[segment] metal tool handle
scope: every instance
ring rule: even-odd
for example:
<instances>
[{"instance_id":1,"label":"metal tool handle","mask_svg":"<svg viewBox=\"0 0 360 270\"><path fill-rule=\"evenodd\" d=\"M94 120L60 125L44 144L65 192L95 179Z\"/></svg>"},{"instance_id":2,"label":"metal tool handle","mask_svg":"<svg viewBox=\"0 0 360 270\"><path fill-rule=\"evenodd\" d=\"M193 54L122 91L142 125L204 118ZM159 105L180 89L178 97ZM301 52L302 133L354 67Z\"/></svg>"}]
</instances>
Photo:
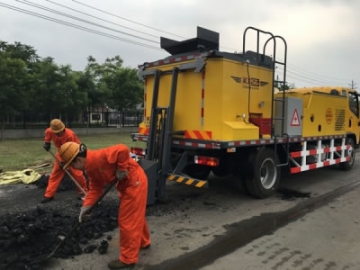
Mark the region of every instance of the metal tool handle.
<instances>
[{"instance_id":1,"label":"metal tool handle","mask_svg":"<svg viewBox=\"0 0 360 270\"><path fill-rule=\"evenodd\" d=\"M88 213L89 212L95 208L96 206L110 190L118 181L118 179L113 179L115 180L112 180L104 190L100 197L96 200L94 204L88 209Z\"/></svg>"},{"instance_id":2,"label":"metal tool handle","mask_svg":"<svg viewBox=\"0 0 360 270\"><path fill-rule=\"evenodd\" d=\"M52 155L55 160L70 178L74 183L81 191L85 196L86 194L86 192L74 178L68 170L67 168L65 169L64 169L62 164L57 158L54 153L50 150L47 151Z\"/></svg>"}]
</instances>

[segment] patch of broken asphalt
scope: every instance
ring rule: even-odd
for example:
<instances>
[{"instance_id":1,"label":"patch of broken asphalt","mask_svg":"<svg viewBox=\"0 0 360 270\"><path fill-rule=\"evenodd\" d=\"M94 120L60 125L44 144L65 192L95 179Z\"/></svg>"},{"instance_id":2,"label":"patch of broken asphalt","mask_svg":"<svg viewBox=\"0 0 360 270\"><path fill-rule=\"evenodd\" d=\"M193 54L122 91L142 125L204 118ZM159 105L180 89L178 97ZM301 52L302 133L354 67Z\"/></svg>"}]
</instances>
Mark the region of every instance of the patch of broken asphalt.
<instances>
[{"instance_id":1,"label":"patch of broken asphalt","mask_svg":"<svg viewBox=\"0 0 360 270\"><path fill-rule=\"evenodd\" d=\"M42 263L72 230L71 236L67 239L59 250L51 257L66 259L85 253L97 252L101 254L107 253L108 242L112 236L112 231L118 227L117 220L119 201L115 187L110 191L93 211L90 217L81 226L77 226L79 212L82 202L78 197L75 185L65 176L59 188L54 200L46 204L41 204L48 177L43 175L35 184L28 185L18 184L0 186L0 269L35 270L42 269ZM158 204L147 209L146 216L170 216L181 210L175 207L179 203L159 202ZM177 199L181 201L182 197Z\"/></svg>"},{"instance_id":2,"label":"patch of broken asphalt","mask_svg":"<svg viewBox=\"0 0 360 270\"><path fill-rule=\"evenodd\" d=\"M78 212L81 206L81 202L78 198L74 185L69 185L69 181L62 181L62 185L59 189L54 201L47 204L41 204L39 203L43 197L45 186L41 179L34 185L25 186L21 184L9 185L1 188L0 216L2 217L0 223L0 269L40 269L40 264L54 249L74 227L78 223L77 218ZM84 252L90 253L96 250L101 254L106 253L108 242L110 235L106 235L107 232L114 230L117 226L118 200L116 196L116 192L112 192L113 194L101 202L101 207L95 208L89 220L77 228L69 238L54 256L60 258L67 258L78 255Z\"/></svg>"}]
</instances>

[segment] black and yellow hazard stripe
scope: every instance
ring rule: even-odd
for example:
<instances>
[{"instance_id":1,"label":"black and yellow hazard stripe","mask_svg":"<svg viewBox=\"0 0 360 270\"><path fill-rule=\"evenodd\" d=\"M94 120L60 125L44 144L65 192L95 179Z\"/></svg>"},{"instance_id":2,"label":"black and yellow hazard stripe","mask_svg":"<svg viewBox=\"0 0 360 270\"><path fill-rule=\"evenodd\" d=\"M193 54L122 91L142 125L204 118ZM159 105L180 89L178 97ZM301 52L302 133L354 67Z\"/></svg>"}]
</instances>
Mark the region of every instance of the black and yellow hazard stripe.
<instances>
[{"instance_id":1,"label":"black and yellow hazard stripe","mask_svg":"<svg viewBox=\"0 0 360 270\"><path fill-rule=\"evenodd\" d=\"M174 181L178 183L187 185L194 186L199 188L203 188L208 187L208 182L206 181L190 178L184 176L172 174L167 177L168 182L169 181Z\"/></svg>"}]
</instances>

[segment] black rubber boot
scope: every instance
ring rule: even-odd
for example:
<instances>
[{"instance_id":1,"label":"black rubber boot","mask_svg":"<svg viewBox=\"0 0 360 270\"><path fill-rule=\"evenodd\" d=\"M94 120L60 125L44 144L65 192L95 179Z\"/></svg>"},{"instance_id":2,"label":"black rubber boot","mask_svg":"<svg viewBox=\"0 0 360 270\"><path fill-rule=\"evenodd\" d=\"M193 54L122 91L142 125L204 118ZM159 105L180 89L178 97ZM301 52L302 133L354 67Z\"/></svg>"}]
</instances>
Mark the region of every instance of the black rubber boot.
<instances>
[{"instance_id":1,"label":"black rubber boot","mask_svg":"<svg viewBox=\"0 0 360 270\"><path fill-rule=\"evenodd\" d=\"M47 203L53 200L55 198L51 197L44 197L44 199L40 202L43 203Z\"/></svg>"},{"instance_id":2,"label":"black rubber boot","mask_svg":"<svg viewBox=\"0 0 360 270\"><path fill-rule=\"evenodd\" d=\"M126 264L122 262L119 260L115 260L108 263L108 268L111 269L128 269L132 268L135 264Z\"/></svg>"},{"instance_id":3,"label":"black rubber boot","mask_svg":"<svg viewBox=\"0 0 360 270\"><path fill-rule=\"evenodd\" d=\"M144 250L145 249L149 249L151 245L150 244L148 245L140 248Z\"/></svg>"}]
</instances>

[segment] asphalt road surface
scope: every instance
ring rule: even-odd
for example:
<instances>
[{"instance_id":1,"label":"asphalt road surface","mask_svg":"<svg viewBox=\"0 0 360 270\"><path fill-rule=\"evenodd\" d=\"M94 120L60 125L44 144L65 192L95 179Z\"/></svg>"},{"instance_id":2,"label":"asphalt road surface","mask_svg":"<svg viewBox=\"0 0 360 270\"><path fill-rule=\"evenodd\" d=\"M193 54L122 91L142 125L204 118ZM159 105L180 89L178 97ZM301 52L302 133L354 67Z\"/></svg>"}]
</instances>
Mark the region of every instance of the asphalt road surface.
<instances>
[{"instance_id":1,"label":"asphalt road surface","mask_svg":"<svg viewBox=\"0 0 360 270\"><path fill-rule=\"evenodd\" d=\"M359 202L360 160L357 156L358 161L352 171L344 172L335 167L320 169L290 176L282 180L280 192L275 196L264 200L254 199L235 189L231 178L211 178L210 189L198 189L173 183L168 184L168 201L147 208L147 218L151 232L152 244L150 249L141 251L139 262L134 269L267 269L275 270L292 269L306 270L311 269L360 269L358 229L360 218L357 212ZM108 249L108 253L102 255L95 252L76 256L70 259L53 259L46 265L46 269L94 269L98 270L107 269L107 263L118 257L118 234L116 230L108 233L113 236ZM0 209L16 207L8 198L15 198L18 192L24 192L24 188L17 187L4 190L0 189ZM65 205L67 196L74 196L74 190L58 193L57 199L50 203L64 209L72 208L71 214L76 218L78 204ZM25 187L32 196L21 209L34 207L41 199L43 192L35 187Z\"/></svg>"},{"instance_id":2,"label":"asphalt road surface","mask_svg":"<svg viewBox=\"0 0 360 270\"><path fill-rule=\"evenodd\" d=\"M359 240L360 219L358 206L360 202L359 194L360 190L358 185L351 191L337 198L328 204L317 209L305 215L300 219L285 226L279 229L273 233L259 238L212 263L208 266L201 268L203 270L238 269L262 269L280 270L291 269L308 270L312 269L327 270L331 270L360 269L360 249Z\"/></svg>"}]
</instances>

